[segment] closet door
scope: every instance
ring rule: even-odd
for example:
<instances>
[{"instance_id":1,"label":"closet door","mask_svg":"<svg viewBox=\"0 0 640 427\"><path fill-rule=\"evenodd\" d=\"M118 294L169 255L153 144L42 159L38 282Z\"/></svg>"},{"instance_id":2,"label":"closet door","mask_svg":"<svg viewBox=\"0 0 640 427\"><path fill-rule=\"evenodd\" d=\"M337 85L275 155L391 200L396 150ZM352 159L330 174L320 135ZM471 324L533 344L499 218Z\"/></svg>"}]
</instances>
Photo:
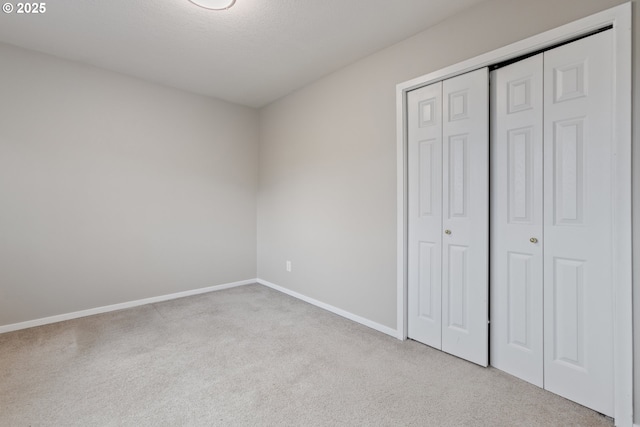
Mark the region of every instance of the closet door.
<instances>
[{"instance_id":1,"label":"closet door","mask_svg":"<svg viewBox=\"0 0 640 427\"><path fill-rule=\"evenodd\" d=\"M483 366L488 366L488 221L489 106L488 69L484 68L443 81L443 181L442 280L442 350Z\"/></svg>"},{"instance_id":2,"label":"closet door","mask_svg":"<svg viewBox=\"0 0 640 427\"><path fill-rule=\"evenodd\" d=\"M488 356L487 296L488 270L488 70L482 69L413 91L408 94L408 155L409 222L408 236L408 331L411 338L483 366L487 366Z\"/></svg>"},{"instance_id":3,"label":"closet door","mask_svg":"<svg viewBox=\"0 0 640 427\"><path fill-rule=\"evenodd\" d=\"M542 249L543 199L543 53L532 57L496 70L492 73L491 207L491 344L491 365L543 388L543 253Z\"/></svg>"},{"instance_id":4,"label":"closet door","mask_svg":"<svg viewBox=\"0 0 640 427\"><path fill-rule=\"evenodd\" d=\"M408 95L408 246L408 337L441 350L441 279L442 211L442 82L412 91Z\"/></svg>"},{"instance_id":5,"label":"closet door","mask_svg":"<svg viewBox=\"0 0 640 427\"><path fill-rule=\"evenodd\" d=\"M544 335L545 339L544 374L545 388L607 415L613 416L613 401L612 246L611 214L612 198L612 142L610 138L612 127L612 35L609 30L545 52L544 65L545 92L544 157Z\"/></svg>"}]
</instances>

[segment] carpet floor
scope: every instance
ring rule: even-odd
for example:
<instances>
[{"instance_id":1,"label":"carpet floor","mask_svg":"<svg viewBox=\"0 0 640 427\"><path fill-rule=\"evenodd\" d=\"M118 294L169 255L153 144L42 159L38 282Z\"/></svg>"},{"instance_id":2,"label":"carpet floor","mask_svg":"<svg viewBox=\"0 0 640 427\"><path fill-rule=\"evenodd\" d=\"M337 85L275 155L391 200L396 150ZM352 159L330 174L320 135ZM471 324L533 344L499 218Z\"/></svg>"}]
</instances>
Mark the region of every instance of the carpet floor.
<instances>
[{"instance_id":1,"label":"carpet floor","mask_svg":"<svg viewBox=\"0 0 640 427\"><path fill-rule=\"evenodd\" d=\"M485 369L412 341L403 342L260 285L249 285L0 335L0 426L461 426L612 426L612 420L493 368Z\"/></svg>"}]
</instances>

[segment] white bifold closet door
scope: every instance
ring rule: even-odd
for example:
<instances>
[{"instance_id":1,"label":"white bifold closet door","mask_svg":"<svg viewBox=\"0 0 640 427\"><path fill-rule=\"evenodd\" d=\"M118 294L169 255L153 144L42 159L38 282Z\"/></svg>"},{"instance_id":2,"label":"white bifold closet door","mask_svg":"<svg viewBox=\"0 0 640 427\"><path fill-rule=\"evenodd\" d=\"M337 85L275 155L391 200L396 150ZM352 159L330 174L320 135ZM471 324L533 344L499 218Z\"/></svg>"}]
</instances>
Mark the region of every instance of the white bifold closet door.
<instances>
[{"instance_id":1,"label":"white bifold closet door","mask_svg":"<svg viewBox=\"0 0 640 427\"><path fill-rule=\"evenodd\" d=\"M408 94L408 126L409 130L408 155L408 216L408 337L438 349L442 348L442 335L441 308L442 290L441 284L442 276L441 268L442 262L442 168L442 81L413 91Z\"/></svg>"},{"instance_id":2,"label":"white bifold closet door","mask_svg":"<svg viewBox=\"0 0 640 427\"><path fill-rule=\"evenodd\" d=\"M491 335L491 365L543 388L543 253L542 249L543 225L543 53L492 72L492 113L491 170Z\"/></svg>"},{"instance_id":3,"label":"white bifold closet door","mask_svg":"<svg viewBox=\"0 0 640 427\"><path fill-rule=\"evenodd\" d=\"M610 31L604 31L494 71L492 77L492 119L493 133L491 155L491 365L607 415L614 416L613 381L613 346L612 253L612 140L612 36Z\"/></svg>"},{"instance_id":4,"label":"white bifold closet door","mask_svg":"<svg viewBox=\"0 0 640 427\"><path fill-rule=\"evenodd\" d=\"M483 366L488 364L488 139L489 116L488 70L484 68L412 91L408 95L408 213L408 334L411 338Z\"/></svg>"}]
</instances>

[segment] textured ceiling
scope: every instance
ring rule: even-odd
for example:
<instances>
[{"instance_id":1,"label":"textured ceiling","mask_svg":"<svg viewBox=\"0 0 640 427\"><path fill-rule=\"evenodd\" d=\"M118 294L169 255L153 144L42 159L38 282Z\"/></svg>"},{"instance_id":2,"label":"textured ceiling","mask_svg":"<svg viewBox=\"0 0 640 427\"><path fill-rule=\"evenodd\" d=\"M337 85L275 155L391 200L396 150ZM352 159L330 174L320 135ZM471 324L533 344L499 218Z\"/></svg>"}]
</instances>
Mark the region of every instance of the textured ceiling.
<instances>
[{"instance_id":1,"label":"textured ceiling","mask_svg":"<svg viewBox=\"0 0 640 427\"><path fill-rule=\"evenodd\" d=\"M237 0L235 6L225 11L212 11L201 8L186 0L49 0L45 14L36 15L0 13L0 41L14 45L93 65L186 90L254 107L260 107L354 61L415 34L482 0Z\"/></svg>"}]
</instances>

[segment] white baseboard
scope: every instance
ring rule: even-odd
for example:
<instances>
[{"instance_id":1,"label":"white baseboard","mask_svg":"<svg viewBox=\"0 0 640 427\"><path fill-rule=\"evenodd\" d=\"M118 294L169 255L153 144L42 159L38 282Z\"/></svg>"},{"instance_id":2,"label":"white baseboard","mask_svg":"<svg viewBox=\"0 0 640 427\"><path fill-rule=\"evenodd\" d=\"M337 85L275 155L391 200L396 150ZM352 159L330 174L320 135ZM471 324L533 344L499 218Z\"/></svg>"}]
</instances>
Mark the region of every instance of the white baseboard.
<instances>
[{"instance_id":1,"label":"white baseboard","mask_svg":"<svg viewBox=\"0 0 640 427\"><path fill-rule=\"evenodd\" d=\"M261 279L257 279L257 283L268 287L321 308L378 331L397 338L398 336L396 329L391 328L354 314L339 308L330 305L288 289Z\"/></svg>"},{"instance_id":2,"label":"white baseboard","mask_svg":"<svg viewBox=\"0 0 640 427\"><path fill-rule=\"evenodd\" d=\"M154 303L176 299L184 297L206 293L251 284L257 283L257 279L250 279L241 281L213 286L148 298L116 304L100 307L64 314L47 317L23 322L0 326L0 334L43 325L104 313Z\"/></svg>"},{"instance_id":3,"label":"white baseboard","mask_svg":"<svg viewBox=\"0 0 640 427\"><path fill-rule=\"evenodd\" d=\"M354 314L282 287L262 279L251 279L203 288L121 303L84 310L32 320L6 325L0 326L0 334L59 322L133 307L176 299L255 283L258 283L336 314L358 323L394 337L398 336L396 329L391 328Z\"/></svg>"}]
</instances>

